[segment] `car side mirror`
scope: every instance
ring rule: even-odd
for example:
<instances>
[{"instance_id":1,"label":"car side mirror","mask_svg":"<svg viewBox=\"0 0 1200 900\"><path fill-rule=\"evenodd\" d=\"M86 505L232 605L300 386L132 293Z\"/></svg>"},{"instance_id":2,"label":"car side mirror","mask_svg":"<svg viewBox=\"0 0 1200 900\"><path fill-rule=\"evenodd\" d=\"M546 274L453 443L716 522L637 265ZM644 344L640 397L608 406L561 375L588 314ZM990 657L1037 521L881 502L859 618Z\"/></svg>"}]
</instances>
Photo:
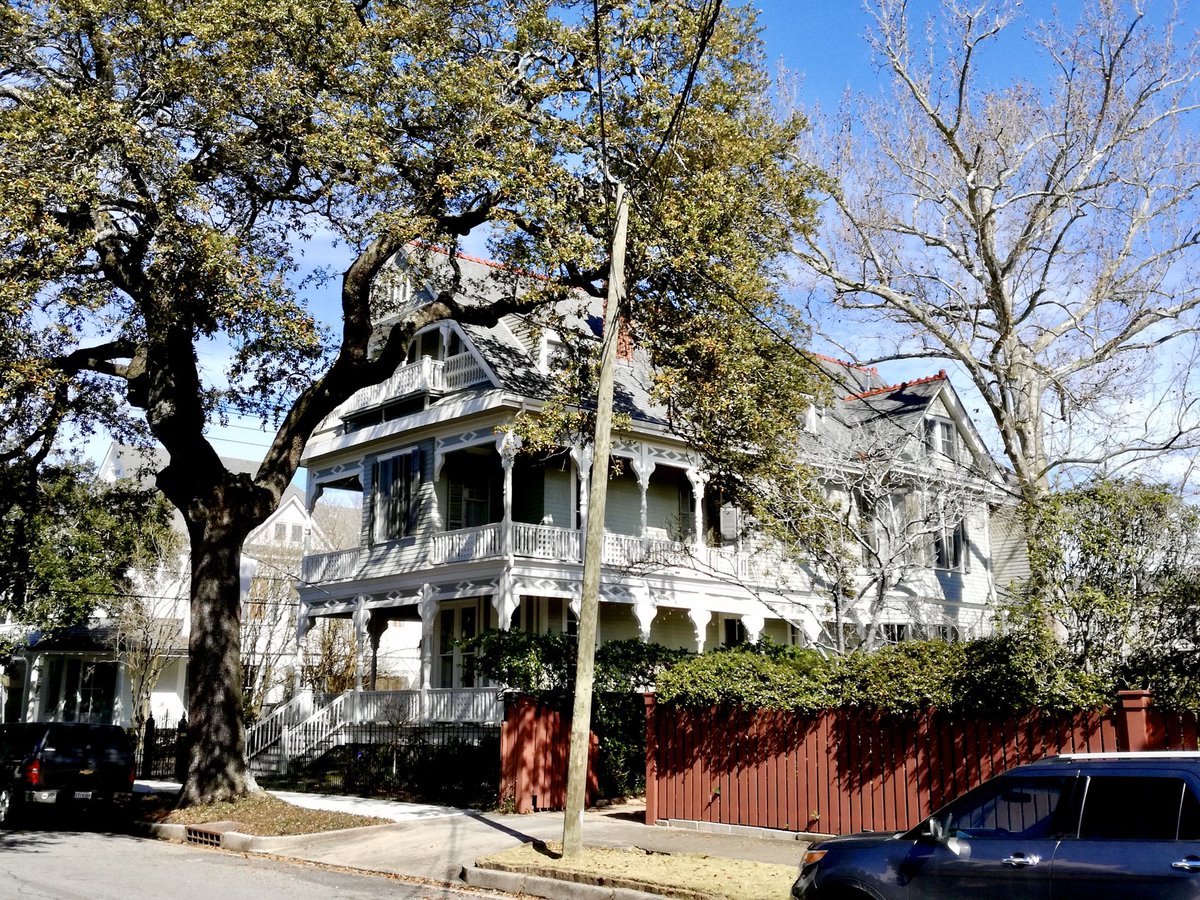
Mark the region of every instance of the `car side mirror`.
<instances>
[{"instance_id":1,"label":"car side mirror","mask_svg":"<svg viewBox=\"0 0 1200 900\"><path fill-rule=\"evenodd\" d=\"M924 825L918 835L919 840L923 843L939 845L947 845L948 839L945 828L945 824L942 820L931 818Z\"/></svg>"}]
</instances>

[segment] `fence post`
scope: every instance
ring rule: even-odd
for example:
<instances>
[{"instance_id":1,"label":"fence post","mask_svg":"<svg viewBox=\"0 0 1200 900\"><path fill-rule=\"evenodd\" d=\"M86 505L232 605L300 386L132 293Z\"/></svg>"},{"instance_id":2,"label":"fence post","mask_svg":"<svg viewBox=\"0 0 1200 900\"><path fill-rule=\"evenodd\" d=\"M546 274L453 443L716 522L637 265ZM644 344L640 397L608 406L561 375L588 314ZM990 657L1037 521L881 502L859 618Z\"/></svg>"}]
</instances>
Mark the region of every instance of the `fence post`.
<instances>
[{"instance_id":1,"label":"fence post","mask_svg":"<svg viewBox=\"0 0 1200 900\"><path fill-rule=\"evenodd\" d=\"M188 739L188 724L186 716L180 718L177 728L175 747L175 760L174 773L176 781L186 783L190 760L190 743Z\"/></svg>"},{"instance_id":2,"label":"fence post","mask_svg":"<svg viewBox=\"0 0 1200 900\"><path fill-rule=\"evenodd\" d=\"M1118 733L1126 751L1139 752L1153 749L1149 733L1148 712L1151 702L1151 693L1147 690L1128 690L1118 692L1119 703L1118 714Z\"/></svg>"},{"instance_id":3,"label":"fence post","mask_svg":"<svg viewBox=\"0 0 1200 900\"><path fill-rule=\"evenodd\" d=\"M646 716L646 753L645 794L646 809L645 814L645 824L650 826L658 822L657 770L657 758L658 752L656 722L656 695L652 692L646 692L644 696Z\"/></svg>"},{"instance_id":4,"label":"fence post","mask_svg":"<svg viewBox=\"0 0 1200 900\"><path fill-rule=\"evenodd\" d=\"M146 780L152 777L153 767L157 755L156 724L152 714L145 720L142 740L141 777Z\"/></svg>"}]
</instances>

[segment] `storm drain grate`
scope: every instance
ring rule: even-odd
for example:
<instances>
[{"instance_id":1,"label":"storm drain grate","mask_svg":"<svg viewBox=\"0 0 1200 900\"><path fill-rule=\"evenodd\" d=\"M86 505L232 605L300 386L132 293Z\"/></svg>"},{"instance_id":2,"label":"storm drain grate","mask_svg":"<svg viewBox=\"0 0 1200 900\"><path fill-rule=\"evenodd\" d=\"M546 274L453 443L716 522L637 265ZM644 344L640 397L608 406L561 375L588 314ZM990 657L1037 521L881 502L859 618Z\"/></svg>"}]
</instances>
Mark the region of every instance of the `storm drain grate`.
<instances>
[{"instance_id":1,"label":"storm drain grate","mask_svg":"<svg viewBox=\"0 0 1200 900\"><path fill-rule=\"evenodd\" d=\"M204 846L221 847L223 833L236 827L233 822L216 822L203 825L191 825L185 827L186 843Z\"/></svg>"},{"instance_id":2,"label":"storm drain grate","mask_svg":"<svg viewBox=\"0 0 1200 900\"><path fill-rule=\"evenodd\" d=\"M188 843L206 846L221 847L222 837L220 833L211 831L205 829L189 826L186 830L186 838Z\"/></svg>"}]
</instances>

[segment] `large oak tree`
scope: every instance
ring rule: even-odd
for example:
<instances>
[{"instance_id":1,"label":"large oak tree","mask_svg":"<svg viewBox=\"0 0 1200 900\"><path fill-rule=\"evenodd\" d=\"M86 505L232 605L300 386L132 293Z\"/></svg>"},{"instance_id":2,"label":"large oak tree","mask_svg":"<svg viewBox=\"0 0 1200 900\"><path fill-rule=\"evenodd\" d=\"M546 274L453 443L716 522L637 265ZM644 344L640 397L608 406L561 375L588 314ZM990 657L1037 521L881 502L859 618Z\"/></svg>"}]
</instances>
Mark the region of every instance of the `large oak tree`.
<instances>
[{"instance_id":1,"label":"large oak tree","mask_svg":"<svg viewBox=\"0 0 1200 900\"><path fill-rule=\"evenodd\" d=\"M662 145L706 20L699 2L623 0L603 5L607 26L597 40L590 3L525 0L261 3L244 0L48 0L10 3L0 14L0 324L5 334L0 404L12 423L15 449L68 407L130 409L170 455L157 483L187 521L192 563L189 687L191 756L183 803L234 797L251 786L243 757L237 615L240 547L247 534L269 514L294 475L311 430L356 390L382 380L401 362L413 331L444 318L484 323L560 296L567 287L602 296L609 246L603 161L634 195L628 271L647 307L633 314L651 343L709 312L709 321L776 317L775 260L809 221L808 170L791 162L802 123L797 117L775 118L751 12L741 8L724 14L696 76L690 106ZM373 322L388 311L371 287L382 268L412 241L447 245L486 225L494 255L511 265L555 276L482 306L458 302L454 273L436 280L431 301L403 311L382 341L372 341ZM340 323L335 333L320 328L297 286L308 276L299 242L330 232L344 240L355 253L341 280ZM253 477L227 471L204 434L210 423L231 412L259 415L276 429L265 459ZM597 45L604 55L602 110L594 66ZM202 352L225 352L226 365L202 366ZM677 373L674 383L700 383Z\"/></svg>"}]
</instances>

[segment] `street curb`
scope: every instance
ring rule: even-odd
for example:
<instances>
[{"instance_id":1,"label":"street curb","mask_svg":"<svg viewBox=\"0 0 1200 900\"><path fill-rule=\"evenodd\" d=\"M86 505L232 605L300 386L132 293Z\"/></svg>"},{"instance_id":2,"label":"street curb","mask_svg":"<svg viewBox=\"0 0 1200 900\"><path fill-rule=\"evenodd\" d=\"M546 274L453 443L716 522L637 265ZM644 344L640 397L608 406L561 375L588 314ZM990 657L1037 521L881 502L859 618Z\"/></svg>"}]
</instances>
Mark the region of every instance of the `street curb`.
<instances>
[{"instance_id":1,"label":"street curb","mask_svg":"<svg viewBox=\"0 0 1200 900\"><path fill-rule=\"evenodd\" d=\"M391 823L307 834L270 836L254 835L198 824L194 825L144 822L139 824L139 829L156 838L196 846L208 846L237 852L275 854L286 851L289 846L300 841L330 835L379 829L391 829L407 823ZM192 839L195 835L201 839Z\"/></svg>"},{"instance_id":2,"label":"street curb","mask_svg":"<svg viewBox=\"0 0 1200 900\"><path fill-rule=\"evenodd\" d=\"M470 886L501 891L507 893L528 895L553 900L660 900L664 895L660 893L649 893L622 887L590 885L567 880L468 866L463 869L462 878Z\"/></svg>"},{"instance_id":3,"label":"street curb","mask_svg":"<svg viewBox=\"0 0 1200 900\"><path fill-rule=\"evenodd\" d=\"M798 832L754 826L749 826L680 819L660 819L655 824L660 827L668 827L683 831L693 831L701 833L783 841L795 841L811 843L832 838L831 834L811 832Z\"/></svg>"}]
</instances>

